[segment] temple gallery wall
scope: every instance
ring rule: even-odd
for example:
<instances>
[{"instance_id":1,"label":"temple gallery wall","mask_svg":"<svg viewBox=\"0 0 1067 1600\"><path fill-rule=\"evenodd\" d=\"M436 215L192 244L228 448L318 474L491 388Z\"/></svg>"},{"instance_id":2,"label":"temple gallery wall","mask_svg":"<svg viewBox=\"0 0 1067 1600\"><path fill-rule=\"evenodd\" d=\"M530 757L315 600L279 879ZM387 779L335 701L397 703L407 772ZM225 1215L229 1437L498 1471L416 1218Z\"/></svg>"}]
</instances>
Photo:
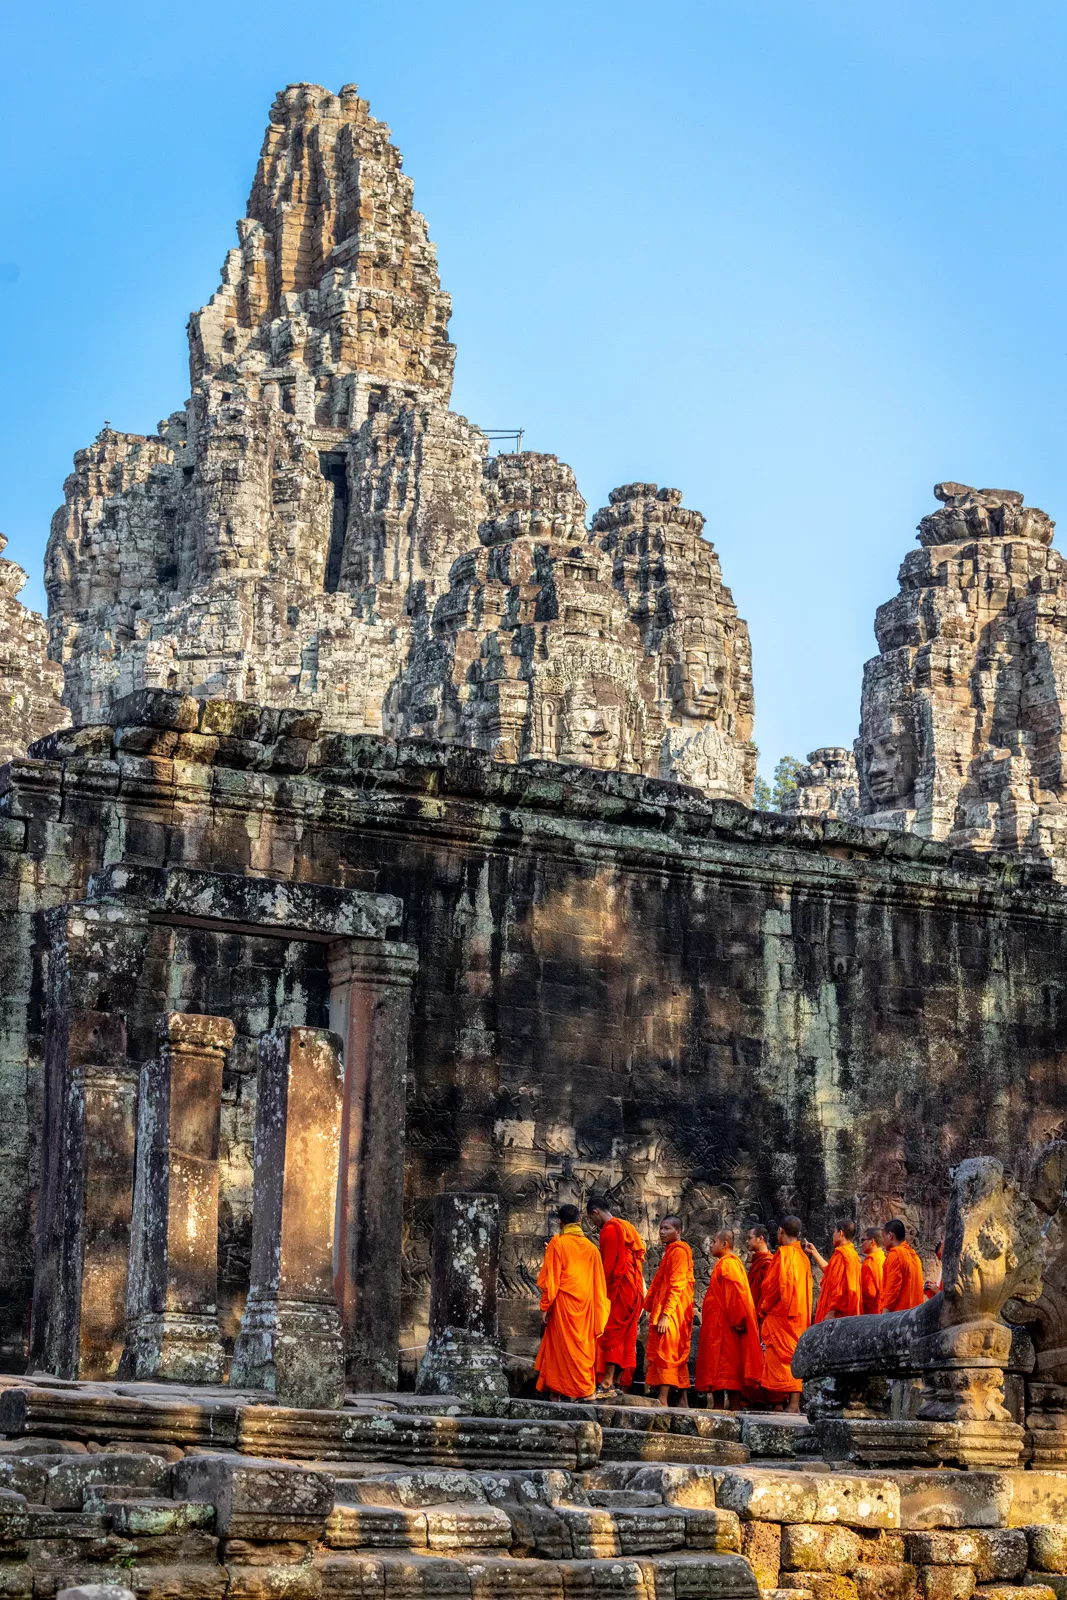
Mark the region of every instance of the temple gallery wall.
<instances>
[{"instance_id":1,"label":"temple gallery wall","mask_svg":"<svg viewBox=\"0 0 1067 1600\"><path fill-rule=\"evenodd\" d=\"M341 1148L350 1370L395 1382L396 1351L425 1341L432 1197L444 1188L498 1192L504 1210L499 1310L504 1343L527 1356L537 1340L535 1280L550 1205L606 1188L647 1233L665 1208L678 1206L696 1246L723 1221L737 1225L795 1208L819 1231L842 1205L864 1217L903 1213L927 1253L941 1230L949 1166L969 1153L988 1152L1015 1167L1062 1129L1066 1056L1067 893L1041 868L842 822L813 825L684 792L670 782L545 763L497 764L484 751L321 732L318 717L147 690L116 706L113 722L55 734L5 769L2 817L5 1138L1 1243L5 1365L23 1363L30 1297L38 1360L70 1375L114 1370L122 1351L138 1108L170 1012L219 1018L218 1284L220 1338L232 1350L249 1282L257 1045L272 1028L332 1029L347 1052L350 1096ZM94 1229L104 1255L92 1275L96 1322L60 1291L77 1229Z\"/></svg>"},{"instance_id":2,"label":"temple gallery wall","mask_svg":"<svg viewBox=\"0 0 1067 1600\"><path fill-rule=\"evenodd\" d=\"M308 1128L278 1110L298 1086L320 1110L339 1194L336 1259L316 1264L288 1339L341 1340L350 1383L388 1387L426 1339L432 1205L442 1191L477 1189L500 1197L500 1338L527 1357L537 1336L534 1287L549 1206L605 1188L649 1237L664 1207L680 1209L704 1276L706 1234L794 1208L818 1231L844 1206L862 1221L901 1213L928 1254L939 1236L952 1163L983 1154L1016 1166L1063 1129L1065 1072L1067 575L1049 517L1014 492L944 482L876 622L878 653L864 668L857 743L812 751L784 815L755 812L750 642L702 517L676 489L634 480L591 515L569 467L547 452L492 452L486 433L451 410L450 301L398 150L357 91L294 84L275 99L249 200L215 294L189 321L190 397L148 436L105 428L76 458L47 545L48 624L20 605L21 569L0 560L0 1005L0 1363L83 1376L150 1371L164 1349L203 1372L262 1370L285 1296L285 1271L253 1239L259 1076L270 1085L269 1145L279 1180L263 1199L281 1237L299 1238L299 1196L283 1181ZM183 1291L166 1311L174 1218L157 1197L179 1172L205 1198Z\"/></svg>"}]
</instances>

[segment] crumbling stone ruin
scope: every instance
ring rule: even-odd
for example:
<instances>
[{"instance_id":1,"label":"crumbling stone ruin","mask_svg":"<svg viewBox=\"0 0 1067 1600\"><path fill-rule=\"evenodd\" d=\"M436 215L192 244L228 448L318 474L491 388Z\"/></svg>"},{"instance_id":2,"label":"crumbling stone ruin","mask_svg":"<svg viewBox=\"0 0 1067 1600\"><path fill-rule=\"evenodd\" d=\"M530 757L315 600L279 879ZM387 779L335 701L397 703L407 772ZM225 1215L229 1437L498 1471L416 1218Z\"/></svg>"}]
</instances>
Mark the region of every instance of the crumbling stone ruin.
<instances>
[{"instance_id":1,"label":"crumbling stone ruin","mask_svg":"<svg viewBox=\"0 0 1067 1600\"><path fill-rule=\"evenodd\" d=\"M750 643L697 512L682 508L680 491L638 483L616 491L590 527L571 470L549 454L489 457L487 436L448 408L455 351L446 334L451 307L399 153L351 84L337 94L297 84L275 100L238 246L228 253L219 290L189 322L192 397L148 438L106 428L77 458L49 542L46 567L52 654L66 672L65 700L77 722L99 720L116 698L146 686L321 712L327 729L438 738L489 751L501 761L540 757L681 780L713 793L750 800L754 776Z\"/></svg>"},{"instance_id":2,"label":"crumbling stone ruin","mask_svg":"<svg viewBox=\"0 0 1067 1600\"><path fill-rule=\"evenodd\" d=\"M865 674L859 773L843 747L813 751L785 814L754 812L749 641L699 517L673 489L629 483L590 519L569 468L547 453L490 454L486 435L450 411L449 307L400 157L356 93L298 85L276 100L248 210L215 297L189 324L193 397L149 439L106 429L77 459L47 552L51 644L73 728L43 660L42 626L11 599L10 707L0 797L0 1590L19 1600L321 1600L357 1594L373 1600L1065 1600L1067 1584L1067 893L1059 865L1059 565L1048 519L1012 494L942 485ZM927 1258L944 1233L944 1290L912 1311L820 1323L797 1346L808 1414L653 1409L638 1397L570 1404L530 1397L547 1213L597 1192L634 1221L651 1247L664 1212L679 1214L704 1292L711 1234L796 1211L820 1240L838 1216L900 1217Z\"/></svg>"},{"instance_id":3,"label":"crumbling stone ruin","mask_svg":"<svg viewBox=\"0 0 1067 1600\"><path fill-rule=\"evenodd\" d=\"M781 806L782 814L813 818L850 820L856 817L858 809L858 780L853 750L840 747L824 747L809 753L806 765L801 766L796 773L795 788L784 796Z\"/></svg>"},{"instance_id":4,"label":"crumbling stone ruin","mask_svg":"<svg viewBox=\"0 0 1067 1600\"><path fill-rule=\"evenodd\" d=\"M70 722L68 713L61 703L63 672L47 657L47 630L43 619L23 606L17 598L27 580L26 574L16 563L0 556L0 763L25 754L30 742ZM6 548L7 540L0 534L0 553Z\"/></svg>"},{"instance_id":5,"label":"crumbling stone ruin","mask_svg":"<svg viewBox=\"0 0 1067 1600\"><path fill-rule=\"evenodd\" d=\"M906 556L900 571L900 593L877 611L876 631L881 653L864 667L858 758L861 820L870 825L903 829L968 848L1004 851L1027 858L1065 862L1065 751L1067 563L1051 546L1054 523L1044 512L1024 505L1021 493L942 483L934 491L942 506L919 523L919 549Z\"/></svg>"}]
</instances>

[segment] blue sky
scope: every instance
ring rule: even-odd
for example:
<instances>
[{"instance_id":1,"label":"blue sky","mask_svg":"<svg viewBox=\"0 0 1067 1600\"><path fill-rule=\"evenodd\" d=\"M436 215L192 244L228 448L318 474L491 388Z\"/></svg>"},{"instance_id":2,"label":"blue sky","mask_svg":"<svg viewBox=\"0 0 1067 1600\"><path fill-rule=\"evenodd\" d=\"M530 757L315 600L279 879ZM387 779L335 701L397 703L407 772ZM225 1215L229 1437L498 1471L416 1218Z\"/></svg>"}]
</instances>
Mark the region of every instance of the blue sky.
<instances>
[{"instance_id":1,"label":"blue sky","mask_svg":"<svg viewBox=\"0 0 1067 1600\"><path fill-rule=\"evenodd\" d=\"M0 171L0 304L5 332L0 400L0 526L32 580L23 597L40 607L43 544L72 456L103 424L147 432L187 395L184 320L210 296L247 195L271 97L286 82L358 83L402 149L454 300L455 407L483 426L524 426L527 444L571 462L592 510L615 484L640 479L678 485L702 512L753 640L760 764L855 737L862 663L875 650L872 623L939 477L1025 490L1030 501L1066 518L1064 268L1067 7L1059 0L937 0L677 0L369 5L190 0L172 10L108 3L9 7L1 36L6 159Z\"/></svg>"}]
</instances>

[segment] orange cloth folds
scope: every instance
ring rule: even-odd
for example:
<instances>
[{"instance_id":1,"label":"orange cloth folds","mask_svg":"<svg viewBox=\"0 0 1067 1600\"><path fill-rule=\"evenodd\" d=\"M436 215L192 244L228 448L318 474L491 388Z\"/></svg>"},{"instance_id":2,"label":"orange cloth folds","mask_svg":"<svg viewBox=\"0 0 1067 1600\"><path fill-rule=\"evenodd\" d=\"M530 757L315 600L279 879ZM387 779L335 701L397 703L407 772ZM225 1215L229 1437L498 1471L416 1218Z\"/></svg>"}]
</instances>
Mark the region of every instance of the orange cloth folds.
<instances>
[{"instance_id":1,"label":"orange cloth folds","mask_svg":"<svg viewBox=\"0 0 1067 1600\"><path fill-rule=\"evenodd\" d=\"M876 1246L874 1250L863 1258L861 1277L861 1293L862 1313L867 1314L878 1313L884 1273L885 1253L881 1248Z\"/></svg>"},{"instance_id":2,"label":"orange cloth folds","mask_svg":"<svg viewBox=\"0 0 1067 1600\"><path fill-rule=\"evenodd\" d=\"M745 1269L739 1257L731 1252L719 1258L714 1266L703 1302L695 1381L698 1390L756 1391L761 1383L763 1359L754 1304Z\"/></svg>"},{"instance_id":3,"label":"orange cloth folds","mask_svg":"<svg viewBox=\"0 0 1067 1600\"><path fill-rule=\"evenodd\" d=\"M831 1317L854 1316L860 1314L862 1262L851 1241L835 1246L823 1274L814 1321L818 1323Z\"/></svg>"},{"instance_id":4,"label":"orange cloth folds","mask_svg":"<svg viewBox=\"0 0 1067 1600\"><path fill-rule=\"evenodd\" d=\"M909 1309L921 1304L924 1299L924 1277L921 1259L907 1241L902 1241L889 1251L885 1263L882 1286L878 1308L881 1313Z\"/></svg>"},{"instance_id":5,"label":"orange cloth folds","mask_svg":"<svg viewBox=\"0 0 1067 1600\"><path fill-rule=\"evenodd\" d=\"M767 1271L774 1258L769 1250L753 1256L749 1265L747 1275L752 1296L758 1312L763 1286Z\"/></svg>"},{"instance_id":6,"label":"orange cloth folds","mask_svg":"<svg viewBox=\"0 0 1067 1600\"><path fill-rule=\"evenodd\" d=\"M802 1391L802 1382L792 1374L791 1361L801 1334L809 1327L811 1318L812 1276L808 1259L799 1242L792 1242L779 1246L764 1280L759 1309L761 1319L764 1354L763 1387L772 1394L778 1395Z\"/></svg>"},{"instance_id":7,"label":"orange cloth folds","mask_svg":"<svg viewBox=\"0 0 1067 1600\"><path fill-rule=\"evenodd\" d=\"M602 1376L609 1362L619 1367L618 1381L625 1387L632 1381L636 1358L637 1333L645 1295L643 1268L645 1244L635 1227L624 1219L612 1217L601 1227L599 1240L610 1307L608 1321L599 1342L596 1375Z\"/></svg>"},{"instance_id":8,"label":"orange cloth folds","mask_svg":"<svg viewBox=\"0 0 1067 1600\"><path fill-rule=\"evenodd\" d=\"M645 1308L650 1315L646 1354L646 1388L667 1385L688 1389L690 1381L688 1366L693 1324L695 1281L691 1248L683 1240L673 1240L667 1245L645 1300ZM660 1335L655 1325L662 1315L668 1318L668 1330Z\"/></svg>"},{"instance_id":9,"label":"orange cloth folds","mask_svg":"<svg viewBox=\"0 0 1067 1600\"><path fill-rule=\"evenodd\" d=\"M551 1313L535 1361L538 1390L547 1389L569 1398L586 1398L594 1393L597 1342L608 1320L609 1306L600 1252L576 1224L569 1224L547 1242L544 1263L538 1278L542 1312Z\"/></svg>"}]
</instances>

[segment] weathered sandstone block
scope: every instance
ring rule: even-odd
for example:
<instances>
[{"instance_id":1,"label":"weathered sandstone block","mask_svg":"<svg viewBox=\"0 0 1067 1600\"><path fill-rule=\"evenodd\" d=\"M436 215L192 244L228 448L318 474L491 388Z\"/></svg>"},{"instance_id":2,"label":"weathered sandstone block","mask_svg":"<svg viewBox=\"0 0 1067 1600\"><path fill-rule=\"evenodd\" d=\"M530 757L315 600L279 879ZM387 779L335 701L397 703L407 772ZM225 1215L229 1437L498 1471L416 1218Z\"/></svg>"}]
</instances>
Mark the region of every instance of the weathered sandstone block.
<instances>
[{"instance_id":1,"label":"weathered sandstone block","mask_svg":"<svg viewBox=\"0 0 1067 1600\"><path fill-rule=\"evenodd\" d=\"M142 1070L127 1315L126 1374L139 1379L155 1377L193 1383L217 1383L222 1380L224 1356L219 1336L217 1306L218 1242L218 1160L223 1064L234 1039L234 1024L228 1019L171 1012L161 1019L159 1056Z\"/></svg>"},{"instance_id":2,"label":"weathered sandstone block","mask_svg":"<svg viewBox=\"0 0 1067 1600\"><path fill-rule=\"evenodd\" d=\"M340 1408L344 1397L343 1348L333 1282L333 1252L343 1088L339 1038L323 1030L287 1026L266 1037L260 1044L255 1145L255 1183L251 1283L230 1374L230 1385L268 1389L284 1403Z\"/></svg>"},{"instance_id":3,"label":"weathered sandstone block","mask_svg":"<svg viewBox=\"0 0 1067 1600\"><path fill-rule=\"evenodd\" d=\"M468 1396L507 1395L508 1385L498 1341L497 1282L500 1242L500 1201L494 1194L448 1193L435 1197L429 1341L418 1370L417 1392Z\"/></svg>"}]
</instances>

